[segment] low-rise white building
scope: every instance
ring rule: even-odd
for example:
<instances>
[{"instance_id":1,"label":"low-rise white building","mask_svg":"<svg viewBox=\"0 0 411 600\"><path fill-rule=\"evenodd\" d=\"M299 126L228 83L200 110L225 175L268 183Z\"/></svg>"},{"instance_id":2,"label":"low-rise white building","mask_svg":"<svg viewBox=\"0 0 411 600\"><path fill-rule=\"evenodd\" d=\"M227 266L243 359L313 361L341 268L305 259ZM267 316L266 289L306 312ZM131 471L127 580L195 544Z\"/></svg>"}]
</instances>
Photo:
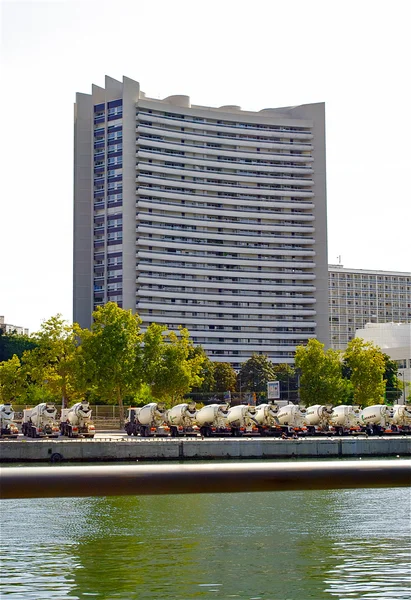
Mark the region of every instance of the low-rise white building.
<instances>
[{"instance_id":1,"label":"low-rise white building","mask_svg":"<svg viewBox=\"0 0 411 600\"><path fill-rule=\"evenodd\" d=\"M355 337L361 338L374 344L380 347L382 351L398 364L398 373L400 378L404 383L405 388L402 396L399 400L399 403L405 403L409 383L411 379L411 323L366 323L364 328L356 330Z\"/></svg>"},{"instance_id":2,"label":"low-rise white building","mask_svg":"<svg viewBox=\"0 0 411 600\"><path fill-rule=\"evenodd\" d=\"M0 330L1 330L5 333L14 333L20 335L29 335L29 329L23 327L5 323L5 318L4 316L0 316Z\"/></svg>"}]
</instances>

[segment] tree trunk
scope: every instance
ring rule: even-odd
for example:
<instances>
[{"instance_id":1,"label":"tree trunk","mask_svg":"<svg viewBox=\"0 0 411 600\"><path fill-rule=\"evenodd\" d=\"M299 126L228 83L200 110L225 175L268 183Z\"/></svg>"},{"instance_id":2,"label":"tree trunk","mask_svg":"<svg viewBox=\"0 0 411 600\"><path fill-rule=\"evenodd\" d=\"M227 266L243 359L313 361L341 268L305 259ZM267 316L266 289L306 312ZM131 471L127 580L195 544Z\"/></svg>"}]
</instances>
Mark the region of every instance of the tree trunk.
<instances>
[{"instance_id":1,"label":"tree trunk","mask_svg":"<svg viewBox=\"0 0 411 600\"><path fill-rule=\"evenodd\" d=\"M124 429L125 418L124 411L124 406L120 390L118 387L117 392L117 397L119 408L119 414L120 430Z\"/></svg>"}]
</instances>

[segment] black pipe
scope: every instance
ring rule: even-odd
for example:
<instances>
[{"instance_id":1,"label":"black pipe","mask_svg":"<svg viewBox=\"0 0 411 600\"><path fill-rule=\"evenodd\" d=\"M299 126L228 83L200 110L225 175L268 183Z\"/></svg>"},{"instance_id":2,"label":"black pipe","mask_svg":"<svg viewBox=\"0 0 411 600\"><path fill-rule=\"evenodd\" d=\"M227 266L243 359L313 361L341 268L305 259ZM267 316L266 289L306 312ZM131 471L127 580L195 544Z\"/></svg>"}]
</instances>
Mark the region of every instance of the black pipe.
<instances>
[{"instance_id":1,"label":"black pipe","mask_svg":"<svg viewBox=\"0 0 411 600\"><path fill-rule=\"evenodd\" d=\"M4 468L0 469L0 498L32 498L139 495L246 492L356 488L411 487L411 460L360 460L354 461L339 461L281 462L173 465L93 466L61 466Z\"/></svg>"}]
</instances>

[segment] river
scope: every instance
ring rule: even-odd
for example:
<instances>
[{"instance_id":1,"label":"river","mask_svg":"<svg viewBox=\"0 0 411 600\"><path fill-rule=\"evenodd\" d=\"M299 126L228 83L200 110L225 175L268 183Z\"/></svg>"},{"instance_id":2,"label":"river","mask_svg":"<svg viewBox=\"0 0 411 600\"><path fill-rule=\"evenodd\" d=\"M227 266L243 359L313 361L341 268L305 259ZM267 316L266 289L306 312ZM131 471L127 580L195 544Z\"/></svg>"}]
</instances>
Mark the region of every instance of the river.
<instances>
[{"instance_id":1,"label":"river","mask_svg":"<svg viewBox=\"0 0 411 600\"><path fill-rule=\"evenodd\" d=\"M287 492L141 497L121 497L74 499L6 500L1 501L1 597L16 600L55 600L72 599L125 600L162 599L319 600L326 599L411 600L411 491L403 488L397 489Z\"/></svg>"}]
</instances>

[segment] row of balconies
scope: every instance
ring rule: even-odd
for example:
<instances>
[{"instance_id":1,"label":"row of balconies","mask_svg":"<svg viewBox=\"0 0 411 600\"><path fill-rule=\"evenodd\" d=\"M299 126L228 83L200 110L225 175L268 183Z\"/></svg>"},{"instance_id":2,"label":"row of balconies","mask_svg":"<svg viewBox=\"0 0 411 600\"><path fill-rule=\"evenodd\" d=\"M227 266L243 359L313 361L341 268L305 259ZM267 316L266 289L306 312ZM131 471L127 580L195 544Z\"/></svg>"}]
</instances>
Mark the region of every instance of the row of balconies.
<instances>
[{"instance_id":1,"label":"row of balconies","mask_svg":"<svg viewBox=\"0 0 411 600\"><path fill-rule=\"evenodd\" d=\"M236 149L230 147L224 148L220 145L211 146L208 144L183 144L176 142L167 142L160 138L156 139L151 136L146 135L136 139L136 143L137 147L152 150L158 148L161 154L167 154L163 151L168 150L179 152L180 156L184 156L186 152L193 154L200 153L204 158L204 155L234 158L234 159L239 160L248 158L254 160L258 158L262 161L272 162L276 160L280 162L306 163L310 163L314 160L312 156L308 155L288 153L284 150L278 150L275 152L261 152L246 150L246 148Z\"/></svg>"},{"instance_id":2,"label":"row of balconies","mask_svg":"<svg viewBox=\"0 0 411 600\"><path fill-rule=\"evenodd\" d=\"M234 193L226 194L211 195L196 193L192 195L186 192L171 192L165 189L160 190L150 187L146 188L136 189L137 198L136 201L136 207L140 197L146 200L161 199L167 204L167 200L180 200L182 206L197 206L201 205L205 208L226 207L241 207L241 211L250 210L271 213L277 209L308 210L314 209L314 202L301 199L294 201L291 199L284 199L280 197L266 199L259 197L244 195L238 195Z\"/></svg>"},{"instance_id":3,"label":"row of balconies","mask_svg":"<svg viewBox=\"0 0 411 600\"><path fill-rule=\"evenodd\" d=\"M209 214L199 213L198 219L195 212L188 216L177 214L171 214L164 211L160 215L155 212L143 212L139 211L136 216L136 220L147 226L161 225L165 228L179 231L180 230L201 231L213 233L221 232L230 233L230 230L235 229L238 233L245 225L250 235L254 231L258 234L273 232L283 232L305 234L315 232L315 228L310 224L303 223L284 220L280 221L273 214L271 221L259 219L258 220L249 218L241 219L237 212L234 218L225 217L220 219L213 219Z\"/></svg>"},{"instance_id":4,"label":"row of balconies","mask_svg":"<svg viewBox=\"0 0 411 600\"><path fill-rule=\"evenodd\" d=\"M290 163L279 164L277 161L273 163L269 162L266 164L262 161L254 161L251 159L239 159L219 156L205 159L203 155L197 155L189 156L190 153L185 152L183 156L169 154L158 156L160 149L147 149L140 147L136 154L139 163L158 165L171 166L171 161L174 166L179 165L179 168L185 168L187 164L192 167L204 169L209 168L214 168L225 171L234 171L243 170L244 174L248 174L252 175L253 171L260 173L272 173L279 174L285 177L289 176L296 177L302 175L310 177L314 170L311 165L306 165L298 163L295 166Z\"/></svg>"},{"instance_id":5,"label":"row of balconies","mask_svg":"<svg viewBox=\"0 0 411 600\"><path fill-rule=\"evenodd\" d=\"M312 215L281 211L277 212L262 212L239 210L213 209L199 204L195 206L166 203L162 204L158 202L138 199L136 203L136 219L149 216L152 219L165 217L186 219L190 218L198 222L204 220L223 225L229 223L233 225L246 223L264 226L275 225L289 225L301 227L312 227L311 224L305 226L305 222L312 222L316 218Z\"/></svg>"},{"instance_id":6,"label":"row of balconies","mask_svg":"<svg viewBox=\"0 0 411 600\"><path fill-rule=\"evenodd\" d=\"M140 136L149 135L158 136L166 141L171 138L171 140L177 139L185 142L190 141L210 143L215 143L219 145L234 146L235 149L239 148L260 148L263 150L279 149L311 152L313 149L313 144L300 141L295 142L289 141L258 140L252 137L248 138L244 137L239 138L235 136L225 135L224 136L198 132L181 131L158 127L146 126L142 124L138 124L136 128L136 133Z\"/></svg>"},{"instance_id":7,"label":"row of balconies","mask_svg":"<svg viewBox=\"0 0 411 600\"><path fill-rule=\"evenodd\" d=\"M260 200L261 197L283 196L299 198L313 198L315 193L309 190L293 189L289 186L280 185L274 186L261 186L255 187L239 184L225 185L224 182L210 182L212 181L197 183L194 181L187 181L183 178L179 179L175 179L159 176L161 175L145 175L139 174L135 180L143 189L145 186L140 184L146 184L153 189L165 189L171 191L176 190L177 192L190 193L194 193L198 190L202 191L206 190L220 192L233 193L233 187L235 194L245 194Z\"/></svg>"},{"instance_id":8,"label":"row of balconies","mask_svg":"<svg viewBox=\"0 0 411 600\"><path fill-rule=\"evenodd\" d=\"M150 123L163 124L167 126L171 124L176 127L180 126L186 128L188 126L193 129L206 129L212 132L224 132L242 136L240 134L250 131L254 131L260 134L265 134L269 140L270 134L274 134L277 138L293 138L305 140L312 139L313 135L309 129L305 130L271 126L263 127L258 127L254 125L232 124L222 124L222 122L206 120L200 121L187 118L182 119L181 116L171 117L165 117L138 111L136 114L136 121L140 124Z\"/></svg>"},{"instance_id":9,"label":"row of balconies","mask_svg":"<svg viewBox=\"0 0 411 600\"><path fill-rule=\"evenodd\" d=\"M238 169L232 173L225 173L217 171L213 171L197 168L182 168L181 165L176 166L158 165L139 161L136 165L136 169L142 173L146 170L151 172L159 173L161 178L179 181L179 176L190 182L190 178L200 179L213 177L222 181L218 183L231 182L236 182L232 184L238 186L239 181L256 183L263 187L261 184L268 183L266 184L276 183L282 188L289 186L312 186L314 183L311 178L304 179L298 178L292 178L288 175L278 176L278 174L269 176L266 174L260 175L239 171ZM169 177L165 177L168 173Z\"/></svg>"},{"instance_id":10,"label":"row of balconies","mask_svg":"<svg viewBox=\"0 0 411 600\"><path fill-rule=\"evenodd\" d=\"M202 127L206 125L215 125L220 128L224 128L228 127L242 130L247 129L265 132L302 134L307 135L312 135L310 128L297 128L288 126L268 124L246 123L239 123L235 121L223 121L219 119L202 118L189 115L175 114L166 113L155 110L154 111L142 108L136 112L136 120L146 117L149 119L157 119L161 122L165 122L176 121L180 122L183 126L188 123L197 124Z\"/></svg>"}]
</instances>

